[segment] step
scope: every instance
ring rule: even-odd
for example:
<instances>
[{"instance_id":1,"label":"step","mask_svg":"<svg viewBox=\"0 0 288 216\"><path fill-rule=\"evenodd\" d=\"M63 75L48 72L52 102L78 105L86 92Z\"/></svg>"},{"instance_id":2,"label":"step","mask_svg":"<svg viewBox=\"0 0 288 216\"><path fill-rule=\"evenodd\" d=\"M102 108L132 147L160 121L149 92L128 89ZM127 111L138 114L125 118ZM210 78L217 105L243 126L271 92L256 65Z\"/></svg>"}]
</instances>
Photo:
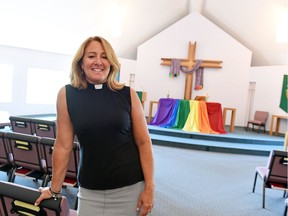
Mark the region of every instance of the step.
<instances>
[{"instance_id":1,"label":"step","mask_svg":"<svg viewBox=\"0 0 288 216\"><path fill-rule=\"evenodd\" d=\"M284 143L284 137L272 137L264 134L260 135L256 134L256 135L249 133L249 135L244 133L244 135L231 133L217 135L215 134L206 134L194 132L187 132L180 130L163 128L155 126L148 126L153 145L159 145L191 149L209 151L224 152L231 153L244 154L257 155L268 156L271 150L282 150Z\"/></svg>"},{"instance_id":2,"label":"step","mask_svg":"<svg viewBox=\"0 0 288 216\"><path fill-rule=\"evenodd\" d=\"M223 134L210 134L195 132L189 132L177 129L164 128L155 126L150 126L149 124L148 129L150 134L154 134L170 136L177 137L194 139L207 140L222 142L230 142L228 143L235 141L239 143L255 144L268 145L278 145L283 146L284 144L284 138L282 137L269 136L268 134L259 134L256 132L245 132L243 128L242 134L239 132ZM242 129L238 129L238 131L240 130Z\"/></svg>"}]
</instances>

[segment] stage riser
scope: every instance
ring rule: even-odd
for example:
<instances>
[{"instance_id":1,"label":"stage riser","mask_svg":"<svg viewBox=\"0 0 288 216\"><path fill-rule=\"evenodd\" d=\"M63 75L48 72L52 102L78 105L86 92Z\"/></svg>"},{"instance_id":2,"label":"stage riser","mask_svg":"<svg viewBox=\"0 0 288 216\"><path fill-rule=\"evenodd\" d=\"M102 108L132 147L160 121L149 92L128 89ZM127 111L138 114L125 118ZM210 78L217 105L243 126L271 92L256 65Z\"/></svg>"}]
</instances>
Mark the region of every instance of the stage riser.
<instances>
[{"instance_id":1,"label":"stage riser","mask_svg":"<svg viewBox=\"0 0 288 216\"><path fill-rule=\"evenodd\" d=\"M173 142L158 140L152 138L152 141L153 145L157 145L164 146L189 149L205 151L218 152L224 153L239 154L249 155L262 156L269 156L270 150L262 150L244 149L230 148L219 146L208 146L200 144L194 144L190 143L190 144L185 143Z\"/></svg>"},{"instance_id":2,"label":"stage riser","mask_svg":"<svg viewBox=\"0 0 288 216\"><path fill-rule=\"evenodd\" d=\"M227 153L238 154L257 155L262 156L269 156L271 150L283 150L284 144L284 137L274 136L270 136L267 134L260 134L253 132L247 132L242 128L236 128L237 131L233 132L229 132L226 134L208 134L196 132L187 132L182 130L165 128L154 126L149 125L148 128L153 145L158 145L197 150L206 151Z\"/></svg>"},{"instance_id":3,"label":"stage riser","mask_svg":"<svg viewBox=\"0 0 288 216\"><path fill-rule=\"evenodd\" d=\"M225 135L214 135L201 133L197 134L186 133L180 132L170 131L166 131L151 129L149 129L149 133L152 134L162 135L167 136L183 138L201 140L212 141L230 143L235 143L252 144L267 145L271 146L272 145L279 146L283 146L283 141L277 140L268 140L249 138L229 137L225 137Z\"/></svg>"}]
</instances>

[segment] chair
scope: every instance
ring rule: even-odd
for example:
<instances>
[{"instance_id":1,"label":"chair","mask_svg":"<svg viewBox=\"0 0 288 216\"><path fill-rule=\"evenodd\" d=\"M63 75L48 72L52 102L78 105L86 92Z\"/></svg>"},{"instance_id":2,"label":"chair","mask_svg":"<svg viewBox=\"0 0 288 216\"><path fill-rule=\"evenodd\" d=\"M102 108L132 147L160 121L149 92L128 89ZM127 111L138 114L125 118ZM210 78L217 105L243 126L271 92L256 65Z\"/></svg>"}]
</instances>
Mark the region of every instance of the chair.
<instances>
[{"instance_id":1,"label":"chair","mask_svg":"<svg viewBox=\"0 0 288 216\"><path fill-rule=\"evenodd\" d=\"M10 116L9 119L10 119L12 131L20 133L29 134L33 135L34 133L33 128L32 130L31 122L30 118L14 116Z\"/></svg>"},{"instance_id":2,"label":"chair","mask_svg":"<svg viewBox=\"0 0 288 216\"><path fill-rule=\"evenodd\" d=\"M64 196L56 200L52 199L45 200L40 203L39 206L35 206L34 204L37 199L40 195L40 193L38 190L17 184L9 182L0 181L0 215L3 216L26 215L49 216L55 215L58 216L76 216L77 212L69 207L68 199Z\"/></svg>"},{"instance_id":3,"label":"chair","mask_svg":"<svg viewBox=\"0 0 288 216\"><path fill-rule=\"evenodd\" d=\"M259 132L261 127L265 128L264 129L264 133L266 133L266 123L268 116L268 112L264 111L256 111L254 115L254 119L248 121L247 124L246 131L248 131L249 125L252 124L253 132L254 130L254 126L257 125L258 127L258 134Z\"/></svg>"},{"instance_id":4,"label":"chair","mask_svg":"<svg viewBox=\"0 0 288 216\"><path fill-rule=\"evenodd\" d=\"M268 161L266 167L260 166L256 167L255 172L256 170L253 187L252 193L253 192L254 194L256 185L257 177L259 175L263 181L263 188L262 207L265 208L265 192L266 188L283 190L284 192L283 198L284 196L285 198L285 193L288 189L288 179L287 175L288 171L288 152L286 151L272 150L270 153Z\"/></svg>"},{"instance_id":5,"label":"chair","mask_svg":"<svg viewBox=\"0 0 288 216\"><path fill-rule=\"evenodd\" d=\"M41 119L31 118L31 125L36 135L36 136L43 137L47 137L56 138L56 125L55 121L49 120L45 120Z\"/></svg>"},{"instance_id":6,"label":"chair","mask_svg":"<svg viewBox=\"0 0 288 216\"><path fill-rule=\"evenodd\" d=\"M10 181L13 166L12 165L12 157L11 153L8 149L8 146L7 146L4 138L5 132L0 131L0 171L5 172L7 173L8 177L8 181Z\"/></svg>"},{"instance_id":7,"label":"chair","mask_svg":"<svg viewBox=\"0 0 288 216\"><path fill-rule=\"evenodd\" d=\"M72 150L68 166L65 178L63 182L63 187L68 187L66 186L78 188L77 174L78 172L79 150L78 143L74 142L73 152ZM43 137L39 140L39 143L44 153L45 160L47 165L48 175L49 177L46 179L45 186L47 186L52 176L52 156L55 139L51 138ZM76 198L74 209L76 209L77 205L78 199Z\"/></svg>"},{"instance_id":8,"label":"chair","mask_svg":"<svg viewBox=\"0 0 288 216\"><path fill-rule=\"evenodd\" d=\"M77 180L78 164L79 158L78 143L74 142L73 152L72 150L71 154L67 170L66 176L63 183L64 186L68 186L77 187ZM55 140L54 138L42 137L39 141L39 145L41 146L42 150L44 153L44 157L45 159L48 172L51 176L52 172L52 156Z\"/></svg>"},{"instance_id":9,"label":"chair","mask_svg":"<svg viewBox=\"0 0 288 216\"><path fill-rule=\"evenodd\" d=\"M46 183L47 173L47 169L45 161L42 156L41 158L40 151L38 145L39 137L31 135L18 133L14 132L7 132L4 137L7 142L7 144L11 150L13 158L13 168L11 182L14 182L16 176L26 177L38 181L38 179L43 179L42 186L45 181Z\"/></svg>"}]
</instances>

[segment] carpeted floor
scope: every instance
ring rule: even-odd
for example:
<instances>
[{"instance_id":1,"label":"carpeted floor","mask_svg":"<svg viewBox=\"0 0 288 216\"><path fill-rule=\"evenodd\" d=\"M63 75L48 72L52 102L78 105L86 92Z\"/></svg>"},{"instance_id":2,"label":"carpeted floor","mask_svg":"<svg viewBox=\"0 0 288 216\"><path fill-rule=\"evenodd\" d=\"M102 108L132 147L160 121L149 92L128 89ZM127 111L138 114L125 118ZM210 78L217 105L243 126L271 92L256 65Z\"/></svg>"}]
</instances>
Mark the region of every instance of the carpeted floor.
<instances>
[{"instance_id":1,"label":"carpeted floor","mask_svg":"<svg viewBox=\"0 0 288 216\"><path fill-rule=\"evenodd\" d=\"M284 209L284 203L283 192L274 190L267 189L266 196L266 209L262 209L262 182L258 178L256 192L252 194L252 187L256 165L265 165L268 158L265 156L259 156L223 153L201 151L171 147L153 145L155 161L155 177L156 183L155 206L151 216L236 216L276 216L283 215ZM70 205L74 205L77 189L73 188L68 188L63 190L64 195L68 197ZM16 183L38 188L39 184L34 182L30 179L24 179L20 177L16 177ZM6 173L0 173L0 180L6 180Z\"/></svg>"},{"instance_id":2,"label":"carpeted floor","mask_svg":"<svg viewBox=\"0 0 288 216\"><path fill-rule=\"evenodd\" d=\"M282 215L284 210L284 203L283 192L268 189L266 193L266 209L262 209L262 183L258 178L256 192L252 194L252 187L256 165L266 165L267 157L210 152L182 149L170 147L154 146L155 161L156 193L155 208L152 215L159 216L177 216L206 216L210 215L217 216L271 216Z\"/></svg>"}]
</instances>

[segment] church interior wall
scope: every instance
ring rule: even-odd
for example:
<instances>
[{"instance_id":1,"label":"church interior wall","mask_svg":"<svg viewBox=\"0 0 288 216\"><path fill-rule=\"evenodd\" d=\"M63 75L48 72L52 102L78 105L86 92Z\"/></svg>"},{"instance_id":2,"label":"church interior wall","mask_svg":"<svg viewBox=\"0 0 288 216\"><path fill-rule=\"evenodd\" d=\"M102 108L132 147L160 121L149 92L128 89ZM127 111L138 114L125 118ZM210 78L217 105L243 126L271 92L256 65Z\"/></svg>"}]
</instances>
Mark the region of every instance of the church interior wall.
<instances>
[{"instance_id":1,"label":"church interior wall","mask_svg":"<svg viewBox=\"0 0 288 216\"><path fill-rule=\"evenodd\" d=\"M222 69L204 68L204 87L201 91L192 90L192 99L198 95L204 95L208 94L208 102L220 102L223 107L233 107L237 109L236 125L243 126L246 122L246 111L247 101L242 99L247 97L249 78L249 72L252 52L211 22L201 15L197 13L192 13L187 16L140 46L138 49L138 70L136 76L136 88L141 83L148 92L148 100L158 100L164 97L169 93L169 97L183 99L184 92L185 76L182 72L178 78L169 78L169 66L164 66L160 65L162 57L175 58L187 58L188 46L189 41L197 41L196 55L196 59L223 60ZM148 114L148 106L145 106L145 113Z\"/></svg>"},{"instance_id":2,"label":"church interior wall","mask_svg":"<svg viewBox=\"0 0 288 216\"><path fill-rule=\"evenodd\" d=\"M269 131L270 128L271 118L273 114L278 115L285 116L288 114L279 107L282 90L283 78L284 74L287 74L288 66L278 66L256 67L251 67L250 72L250 82L255 82L255 92L254 101L252 105L252 114L257 110L267 111L269 114L266 127ZM283 133L287 130L287 122L283 121L280 121L280 127L279 131ZM276 123L274 121L274 128Z\"/></svg>"},{"instance_id":3,"label":"church interior wall","mask_svg":"<svg viewBox=\"0 0 288 216\"><path fill-rule=\"evenodd\" d=\"M65 74L60 74L54 77L55 81L61 76L67 76L67 80L63 81L63 85L69 81L69 75L72 58L73 57L69 55L59 54L47 52L28 49L6 46L0 46L0 64L5 64L13 66L13 72L12 95L12 101L8 103L0 103L1 111L6 111L13 115L39 114L44 113L55 113L56 111L55 102L56 104L56 96L54 104L32 104L26 103L27 85L27 76L29 68L42 68L60 71ZM51 90L55 87L54 83L49 83L48 86ZM41 93L41 88L37 90ZM5 73L4 71L0 71L0 73Z\"/></svg>"},{"instance_id":4,"label":"church interior wall","mask_svg":"<svg viewBox=\"0 0 288 216\"><path fill-rule=\"evenodd\" d=\"M146 116L148 115L149 101L154 100L168 96L172 98L183 98L184 92L185 75L181 73L179 77L173 79L169 77L169 67L160 65L161 58L165 57L174 58L187 58L189 41L197 41L196 58L202 59L223 60L222 69L212 69L206 68L204 72L204 86L203 90L197 91L193 90L192 98L198 95L208 95L208 102L220 102L223 107L234 107L237 109L236 122L236 126L245 126L248 117L248 94L249 82L256 81L256 88L253 106L253 111L260 108L269 111L270 116L266 125L269 127L272 114L283 115L287 114L279 108L281 90L283 78L283 74L287 74L287 66L251 67L251 51L225 32L199 14L190 14L163 31L138 47L137 60L132 60L120 58L121 68L120 81L129 84L130 74L135 72L135 89L148 92L148 98L145 104L144 108ZM13 89L13 99L11 103L0 103L1 110L7 110L10 114L15 115L45 113L56 113L55 104L48 105L30 104L25 103L26 75L27 67L38 67L49 68L62 71L67 75L67 84L69 81L69 75L72 56L41 51L5 46L1 46L0 53L1 64L10 64L14 66ZM287 130L285 122L281 122L280 127L281 134ZM50 87L53 88L53 82ZM229 121L229 115L227 121Z\"/></svg>"}]
</instances>

